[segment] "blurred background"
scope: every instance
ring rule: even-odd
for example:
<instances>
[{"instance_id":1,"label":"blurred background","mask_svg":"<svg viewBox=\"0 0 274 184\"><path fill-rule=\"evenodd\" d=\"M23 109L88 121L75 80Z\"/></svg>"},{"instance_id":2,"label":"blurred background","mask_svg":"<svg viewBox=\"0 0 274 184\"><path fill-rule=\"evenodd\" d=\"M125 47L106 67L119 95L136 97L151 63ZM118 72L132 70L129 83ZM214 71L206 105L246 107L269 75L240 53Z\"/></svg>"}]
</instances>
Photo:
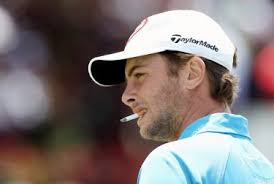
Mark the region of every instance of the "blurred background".
<instances>
[{"instance_id":1,"label":"blurred background","mask_svg":"<svg viewBox=\"0 0 274 184\"><path fill-rule=\"evenodd\" d=\"M122 184L135 183L140 165L146 156L158 143L141 140L136 123L120 124L119 119L131 113L120 101L124 85L106 89L99 87L92 82L88 75L87 66L90 59L97 56L122 50L128 37L138 24L147 16L167 10L176 9L192 9L199 10L209 15L219 22L238 47L239 55L239 67L233 72L240 77L241 84L239 97L233 108L233 112L245 115L250 121L250 129L254 144L274 163L274 4L274 0L202 0L55 0L0 0L0 184L102 184L117 183Z\"/></svg>"}]
</instances>

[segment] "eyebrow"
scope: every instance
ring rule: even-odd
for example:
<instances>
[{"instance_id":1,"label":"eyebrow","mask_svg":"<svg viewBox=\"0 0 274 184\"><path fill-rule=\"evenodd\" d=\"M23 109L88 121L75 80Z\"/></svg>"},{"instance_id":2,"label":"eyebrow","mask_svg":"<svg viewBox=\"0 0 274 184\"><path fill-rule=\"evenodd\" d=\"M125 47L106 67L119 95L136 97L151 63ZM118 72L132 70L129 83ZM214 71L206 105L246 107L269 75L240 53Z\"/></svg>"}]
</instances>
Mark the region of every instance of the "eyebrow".
<instances>
[{"instance_id":1,"label":"eyebrow","mask_svg":"<svg viewBox=\"0 0 274 184\"><path fill-rule=\"evenodd\" d=\"M140 68L146 66L146 64L138 64L140 65L136 65L130 68L128 72L126 74L126 80L130 77L131 77L132 74L134 70L137 70L135 69Z\"/></svg>"}]
</instances>

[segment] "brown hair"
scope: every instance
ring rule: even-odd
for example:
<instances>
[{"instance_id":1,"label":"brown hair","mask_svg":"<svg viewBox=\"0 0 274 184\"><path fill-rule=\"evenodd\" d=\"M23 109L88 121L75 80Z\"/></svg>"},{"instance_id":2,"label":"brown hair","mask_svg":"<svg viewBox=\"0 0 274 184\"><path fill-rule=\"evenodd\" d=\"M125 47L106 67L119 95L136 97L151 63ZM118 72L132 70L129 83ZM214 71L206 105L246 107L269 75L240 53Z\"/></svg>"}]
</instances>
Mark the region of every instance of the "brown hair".
<instances>
[{"instance_id":1,"label":"brown hair","mask_svg":"<svg viewBox=\"0 0 274 184\"><path fill-rule=\"evenodd\" d=\"M202 57L200 57L204 62L206 66L207 74L210 84L210 93L212 97L213 98L218 101L224 103L230 107L233 103L237 96L238 88L238 79L233 75L224 67L220 65L215 62ZM160 53L167 58L169 71L168 70L170 76L178 76L178 72L181 67L185 66L185 64L195 55L191 54L173 51L165 51ZM237 58L236 49L235 52L233 59L233 67L236 67L237 63Z\"/></svg>"}]
</instances>

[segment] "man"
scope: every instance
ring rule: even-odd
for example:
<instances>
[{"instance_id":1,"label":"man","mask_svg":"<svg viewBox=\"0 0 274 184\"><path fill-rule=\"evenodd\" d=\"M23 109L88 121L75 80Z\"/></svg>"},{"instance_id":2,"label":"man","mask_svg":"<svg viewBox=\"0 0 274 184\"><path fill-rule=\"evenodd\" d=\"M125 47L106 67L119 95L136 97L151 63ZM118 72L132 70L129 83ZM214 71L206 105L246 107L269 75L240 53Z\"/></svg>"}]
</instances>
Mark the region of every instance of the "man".
<instances>
[{"instance_id":1,"label":"man","mask_svg":"<svg viewBox=\"0 0 274 184\"><path fill-rule=\"evenodd\" d=\"M235 98L237 89L237 80L230 72L236 64L236 48L219 25L209 17L199 12L188 10L175 10L154 15L143 20L130 37L123 52L93 58L89 65L89 72L92 79L101 86L109 86L126 82L126 87L121 100L132 109L139 117L137 123L143 138L167 142L151 152L144 162L139 173L138 184L162 184L205 183L212 184L216 183L233 184L274 183L274 172L273 165L253 146L248 130L248 121L243 116L232 114L230 108Z\"/></svg>"}]
</instances>

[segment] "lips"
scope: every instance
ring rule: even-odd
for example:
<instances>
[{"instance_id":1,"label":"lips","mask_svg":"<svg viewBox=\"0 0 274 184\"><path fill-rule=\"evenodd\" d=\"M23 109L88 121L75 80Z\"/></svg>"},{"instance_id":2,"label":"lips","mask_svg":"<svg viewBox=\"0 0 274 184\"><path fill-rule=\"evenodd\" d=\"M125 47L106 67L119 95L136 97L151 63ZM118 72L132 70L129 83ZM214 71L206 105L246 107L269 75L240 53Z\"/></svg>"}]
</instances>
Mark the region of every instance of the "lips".
<instances>
[{"instance_id":1,"label":"lips","mask_svg":"<svg viewBox=\"0 0 274 184\"><path fill-rule=\"evenodd\" d=\"M139 118L138 117L137 123L140 128L141 125L141 121L147 111L145 108L137 108L133 109L133 112L138 114Z\"/></svg>"},{"instance_id":2,"label":"lips","mask_svg":"<svg viewBox=\"0 0 274 184\"><path fill-rule=\"evenodd\" d=\"M133 112L138 114L139 116L140 117L141 117L145 114L147 110L145 108L138 106L137 106L133 108Z\"/></svg>"},{"instance_id":3,"label":"lips","mask_svg":"<svg viewBox=\"0 0 274 184\"><path fill-rule=\"evenodd\" d=\"M135 109L133 112L138 114L139 117L142 117L146 112L146 110L144 109L143 109L136 111Z\"/></svg>"},{"instance_id":4,"label":"lips","mask_svg":"<svg viewBox=\"0 0 274 184\"><path fill-rule=\"evenodd\" d=\"M145 109L141 110L141 111L136 114L138 114L140 118L142 118L146 112L146 110Z\"/></svg>"}]
</instances>

